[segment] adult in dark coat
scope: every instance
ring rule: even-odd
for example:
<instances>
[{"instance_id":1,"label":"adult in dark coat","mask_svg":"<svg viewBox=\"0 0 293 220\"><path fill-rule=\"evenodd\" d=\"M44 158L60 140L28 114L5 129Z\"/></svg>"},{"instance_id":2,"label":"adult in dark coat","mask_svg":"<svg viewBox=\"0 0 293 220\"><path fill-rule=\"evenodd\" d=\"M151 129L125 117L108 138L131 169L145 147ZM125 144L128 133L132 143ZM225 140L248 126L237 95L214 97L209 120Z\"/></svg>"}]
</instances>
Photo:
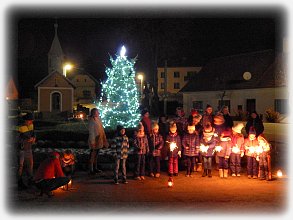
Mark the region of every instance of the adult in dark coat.
<instances>
[{"instance_id":1,"label":"adult in dark coat","mask_svg":"<svg viewBox=\"0 0 293 220\"><path fill-rule=\"evenodd\" d=\"M223 106L221 110L221 114L222 113L225 120L225 127L227 127L232 128L234 124L233 125L233 120L231 116L230 115L230 114L228 106Z\"/></svg>"},{"instance_id":2,"label":"adult in dark coat","mask_svg":"<svg viewBox=\"0 0 293 220\"><path fill-rule=\"evenodd\" d=\"M262 121L260 117L256 111L253 111L250 115L250 116L246 124L245 129L247 134L249 134L250 127L254 127L254 128L256 132L256 137L257 137L264 132L264 126Z\"/></svg>"},{"instance_id":3,"label":"adult in dark coat","mask_svg":"<svg viewBox=\"0 0 293 220\"><path fill-rule=\"evenodd\" d=\"M213 109L211 105L207 104L205 111L202 118L202 126L205 127L209 122L213 127L214 123L214 120Z\"/></svg>"}]
</instances>

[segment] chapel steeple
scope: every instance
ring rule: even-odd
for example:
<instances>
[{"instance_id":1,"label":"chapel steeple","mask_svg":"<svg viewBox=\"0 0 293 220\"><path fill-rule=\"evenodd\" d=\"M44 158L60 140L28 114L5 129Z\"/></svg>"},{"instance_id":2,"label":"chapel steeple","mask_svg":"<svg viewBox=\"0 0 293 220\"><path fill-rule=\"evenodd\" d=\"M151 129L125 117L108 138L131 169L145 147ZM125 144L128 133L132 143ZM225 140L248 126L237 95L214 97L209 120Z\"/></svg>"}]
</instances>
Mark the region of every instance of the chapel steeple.
<instances>
[{"instance_id":1,"label":"chapel steeple","mask_svg":"<svg viewBox=\"0 0 293 220\"><path fill-rule=\"evenodd\" d=\"M57 31L58 27L57 20L56 23L54 25L55 30L55 34L50 50L48 54L48 74L53 73L51 72L57 71L62 74L63 68L62 68L64 61L65 57L58 38Z\"/></svg>"}]
</instances>

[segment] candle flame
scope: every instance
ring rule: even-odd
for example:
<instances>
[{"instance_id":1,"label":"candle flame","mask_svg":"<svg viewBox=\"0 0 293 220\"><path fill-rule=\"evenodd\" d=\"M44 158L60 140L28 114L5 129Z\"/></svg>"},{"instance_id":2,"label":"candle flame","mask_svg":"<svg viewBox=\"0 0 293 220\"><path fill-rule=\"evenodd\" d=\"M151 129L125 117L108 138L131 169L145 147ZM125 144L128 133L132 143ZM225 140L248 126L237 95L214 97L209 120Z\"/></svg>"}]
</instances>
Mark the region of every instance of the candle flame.
<instances>
[{"instance_id":1,"label":"candle flame","mask_svg":"<svg viewBox=\"0 0 293 220\"><path fill-rule=\"evenodd\" d=\"M206 146L201 144L200 147L200 151L203 152L207 153L209 146Z\"/></svg>"},{"instance_id":2,"label":"candle flame","mask_svg":"<svg viewBox=\"0 0 293 220\"><path fill-rule=\"evenodd\" d=\"M170 151L173 151L176 147L177 149L177 146L175 142L171 142L170 145Z\"/></svg>"}]
</instances>

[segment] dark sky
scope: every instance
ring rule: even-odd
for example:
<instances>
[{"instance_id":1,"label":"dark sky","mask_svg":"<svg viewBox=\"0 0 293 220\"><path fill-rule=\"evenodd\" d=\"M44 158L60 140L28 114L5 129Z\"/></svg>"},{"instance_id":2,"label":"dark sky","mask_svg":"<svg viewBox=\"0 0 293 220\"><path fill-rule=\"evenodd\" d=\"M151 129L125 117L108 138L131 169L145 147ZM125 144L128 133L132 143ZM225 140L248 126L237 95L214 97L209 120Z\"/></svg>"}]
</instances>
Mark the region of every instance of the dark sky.
<instances>
[{"instance_id":1,"label":"dark sky","mask_svg":"<svg viewBox=\"0 0 293 220\"><path fill-rule=\"evenodd\" d=\"M105 80L105 65L110 67L109 54L113 56L118 53L122 45L126 45L128 57L133 58L137 56L136 70L144 72L149 82L154 79L155 65L163 66L164 60L168 61L168 66L202 66L212 58L267 49L281 50L282 45L281 41L285 34L284 27L285 25L282 10L278 9L267 9L251 11L243 9L232 8L226 11L189 9L176 10L172 9L144 10L126 10L122 13L115 9L108 9L99 14L93 9L84 9L82 13L74 11L67 12L63 10L49 10L43 14L35 8L23 10L11 10L10 17L10 32L13 37L8 40L13 51L11 55L17 57L17 69L13 69L17 74L18 85L21 97L30 97L34 92L33 86L48 74L47 65L47 57L54 35L54 24L57 17L59 39L67 60L76 66L84 69L98 79Z\"/></svg>"}]
</instances>

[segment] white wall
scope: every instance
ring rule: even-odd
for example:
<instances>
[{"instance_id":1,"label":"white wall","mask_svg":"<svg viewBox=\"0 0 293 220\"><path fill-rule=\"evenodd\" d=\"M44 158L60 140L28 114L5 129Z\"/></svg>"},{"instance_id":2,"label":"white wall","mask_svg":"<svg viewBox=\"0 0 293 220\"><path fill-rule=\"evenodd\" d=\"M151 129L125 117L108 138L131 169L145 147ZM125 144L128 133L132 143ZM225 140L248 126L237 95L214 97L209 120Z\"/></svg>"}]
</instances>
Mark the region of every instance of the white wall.
<instances>
[{"instance_id":1,"label":"white wall","mask_svg":"<svg viewBox=\"0 0 293 220\"><path fill-rule=\"evenodd\" d=\"M231 115L235 115L237 111L237 106L242 104L244 112L246 109L246 99L256 99L256 111L260 114L264 114L266 109L270 108L274 108L274 99L289 99L289 92L288 88L284 87L279 88L270 88L256 89L234 90L227 90L224 100L230 100L230 111ZM220 96L222 93L222 91L203 91L201 92L183 93L183 107L185 112L189 113L192 106L193 101L203 101L203 107L204 109L208 103L216 110L218 105L218 100L220 100Z\"/></svg>"}]
</instances>

